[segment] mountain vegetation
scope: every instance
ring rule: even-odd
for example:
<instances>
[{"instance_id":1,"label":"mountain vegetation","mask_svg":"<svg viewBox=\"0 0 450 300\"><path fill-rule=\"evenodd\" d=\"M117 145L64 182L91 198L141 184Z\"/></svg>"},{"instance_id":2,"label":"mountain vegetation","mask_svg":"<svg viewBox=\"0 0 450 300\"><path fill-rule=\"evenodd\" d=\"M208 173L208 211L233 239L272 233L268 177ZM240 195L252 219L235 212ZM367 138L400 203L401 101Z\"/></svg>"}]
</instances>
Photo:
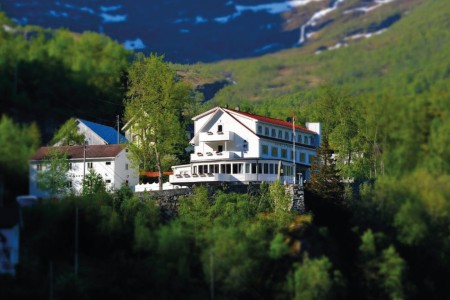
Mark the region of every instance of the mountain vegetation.
<instances>
[{"instance_id":1,"label":"mountain vegetation","mask_svg":"<svg viewBox=\"0 0 450 300\"><path fill-rule=\"evenodd\" d=\"M300 121L321 121L326 140L312 172L319 175L309 184L305 197L308 214L297 215L286 209L287 197L281 184L262 185L256 194L230 194L198 188L193 195L181 200L177 218L165 220L155 200L145 194L141 200L125 187L113 195L105 194L101 187L82 196L70 195L57 203L47 203L24 211L25 224L33 224L23 229L21 264L17 279L0 278L0 294L2 298L48 298L51 290L58 299L111 297L128 299L157 298L204 298L389 299L444 299L450 292L450 262L448 256L450 249L450 148L450 65L448 59L450 52L449 7L445 1L416 1L401 1L416 4L386 31L369 39L357 40L339 49L316 52L318 44L253 59L187 66L170 65L187 81L193 82L197 79L236 81L222 89L200 109L219 104L239 105L241 110L279 118L295 114ZM97 114L96 107L102 107L97 116L118 108L128 87L120 88L129 67L128 53L106 37L88 33L77 36L68 32L16 27L3 16L1 21L12 29L0 30L0 90L2 94L2 112L11 115L2 117L0 127L4 153L1 168L26 178L26 156L34 150L40 138L36 125L23 125L16 123L39 111L38 125L54 115L78 113L78 105L69 112L61 101L95 101L89 114ZM80 209L80 271L77 277L73 273L74 229L75 207ZM329 47L354 30L349 19L345 26L332 25L324 33ZM381 20L390 15L387 10L379 10ZM44 83L55 83L54 89Z\"/></svg>"}]
</instances>

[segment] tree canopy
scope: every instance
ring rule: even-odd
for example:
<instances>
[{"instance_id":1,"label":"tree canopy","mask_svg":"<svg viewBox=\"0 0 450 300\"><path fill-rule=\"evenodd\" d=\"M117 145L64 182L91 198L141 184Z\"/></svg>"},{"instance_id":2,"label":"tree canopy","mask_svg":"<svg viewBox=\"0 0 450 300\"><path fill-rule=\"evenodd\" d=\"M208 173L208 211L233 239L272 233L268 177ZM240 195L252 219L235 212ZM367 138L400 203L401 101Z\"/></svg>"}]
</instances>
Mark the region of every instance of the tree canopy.
<instances>
[{"instance_id":1,"label":"tree canopy","mask_svg":"<svg viewBox=\"0 0 450 300\"><path fill-rule=\"evenodd\" d=\"M186 143L184 124L182 120L183 112L190 100L190 88L184 83L177 80L175 72L163 61L164 57L151 54L147 57L139 53L129 69L128 76L128 86L127 97L124 102L125 106L125 119L129 124L131 132L136 137L130 144L131 159L143 170L147 170L151 167L150 162L153 156L159 175L159 184L162 189L162 181L163 169L162 160L165 155L174 154L184 151Z\"/></svg>"}]
</instances>

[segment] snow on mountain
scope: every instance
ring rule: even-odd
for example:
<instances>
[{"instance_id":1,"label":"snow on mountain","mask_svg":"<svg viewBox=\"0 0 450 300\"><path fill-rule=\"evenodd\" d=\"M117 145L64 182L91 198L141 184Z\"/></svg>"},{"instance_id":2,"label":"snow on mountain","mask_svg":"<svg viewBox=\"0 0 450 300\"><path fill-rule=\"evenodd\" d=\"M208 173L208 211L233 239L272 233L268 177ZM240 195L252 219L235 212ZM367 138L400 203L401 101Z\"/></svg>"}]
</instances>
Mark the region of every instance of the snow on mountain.
<instances>
[{"instance_id":1,"label":"snow on mountain","mask_svg":"<svg viewBox=\"0 0 450 300\"><path fill-rule=\"evenodd\" d=\"M302 46L317 32L322 31L327 18L338 16L351 16L363 13L367 14L374 10L397 0L292 0L288 1L278 0L225 0L221 1L199 0L193 1L173 0L169 1L105 0L36 0L30 1L2 0L2 7L5 12L20 24L32 24L55 28L62 27L78 32L89 30L104 33L124 44L129 49L137 49L151 52L164 53L168 59L176 62L187 63L254 56L277 51L288 48ZM355 34L370 34L363 30ZM384 28L376 28L372 31L378 31Z\"/></svg>"}]
</instances>

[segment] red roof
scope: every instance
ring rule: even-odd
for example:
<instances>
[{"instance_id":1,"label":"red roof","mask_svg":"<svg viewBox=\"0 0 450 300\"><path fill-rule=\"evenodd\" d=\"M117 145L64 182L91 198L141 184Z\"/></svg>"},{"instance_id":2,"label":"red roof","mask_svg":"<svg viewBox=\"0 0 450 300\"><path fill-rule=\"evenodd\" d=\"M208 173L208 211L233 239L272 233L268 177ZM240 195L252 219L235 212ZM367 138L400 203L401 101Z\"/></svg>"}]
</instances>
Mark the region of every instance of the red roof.
<instances>
[{"instance_id":1,"label":"red roof","mask_svg":"<svg viewBox=\"0 0 450 300\"><path fill-rule=\"evenodd\" d=\"M46 158L51 151L58 151L66 154L69 159L84 159L84 145L79 146L70 146L48 147L43 147L39 148L35 154L33 154L30 160L41 160ZM105 158L116 157L123 149L123 145L113 144L108 145L86 145L86 158Z\"/></svg>"},{"instance_id":2,"label":"red roof","mask_svg":"<svg viewBox=\"0 0 450 300\"><path fill-rule=\"evenodd\" d=\"M221 108L227 111L229 111L235 113L258 120L259 121L290 128L291 130L292 128L292 123L285 121L277 119L267 117L253 114L240 111L227 108ZM296 129L308 132L317 134L317 133L299 125L295 125Z\"/></svg>"}]
</instances>

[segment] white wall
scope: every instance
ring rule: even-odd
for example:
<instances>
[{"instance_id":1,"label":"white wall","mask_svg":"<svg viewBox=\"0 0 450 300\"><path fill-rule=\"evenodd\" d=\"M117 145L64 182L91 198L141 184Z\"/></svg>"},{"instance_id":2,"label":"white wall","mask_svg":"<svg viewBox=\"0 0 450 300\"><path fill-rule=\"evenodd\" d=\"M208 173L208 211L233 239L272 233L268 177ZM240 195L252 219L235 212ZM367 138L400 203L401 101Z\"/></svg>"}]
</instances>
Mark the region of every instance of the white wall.
<instances>
[{"instance_id":1,"label":"white wall","mask_svg":"<svg viewBox=\"0 0 450 300\"><path fill-rule=\"evenodd\" d=\"M89 145L103 145L107 144L104 140L103 138L102 138L93 131L90 128L80 121L78 125L79 131L79 132L84 134L87 141Z\"/></svg>"},{"instance_id":2,"label":"white wall","mask_svg":"<svg viewBox=\"0 0 450 300\"><path fill-rule=\"evenodd\" d=\"M85 173L89 174L89 163L92 163L93 170L97 173L101 175L106 184L107 190L118 190L128 179L128 185L133 186L139 183L138 170L131 168L131 163L126 155L126 151L122 150L116 158L90 159L91 158L86 159L85 169ZM72 167L67 174L67 180L72 182L72 190L77 194L81 193L82 187L82 181L84 173L84 165L83 160L77 159L79 160L68 160ZM34 162L30 162L29 173L30 178L29 185L29 194L44 198L50 197L48 193L39 189L38 189L36 180L37 174L37 168L38 162L32 161ZM126 170L126 164L128 164L128 170Z\"/></svg>"}]
</instances>

